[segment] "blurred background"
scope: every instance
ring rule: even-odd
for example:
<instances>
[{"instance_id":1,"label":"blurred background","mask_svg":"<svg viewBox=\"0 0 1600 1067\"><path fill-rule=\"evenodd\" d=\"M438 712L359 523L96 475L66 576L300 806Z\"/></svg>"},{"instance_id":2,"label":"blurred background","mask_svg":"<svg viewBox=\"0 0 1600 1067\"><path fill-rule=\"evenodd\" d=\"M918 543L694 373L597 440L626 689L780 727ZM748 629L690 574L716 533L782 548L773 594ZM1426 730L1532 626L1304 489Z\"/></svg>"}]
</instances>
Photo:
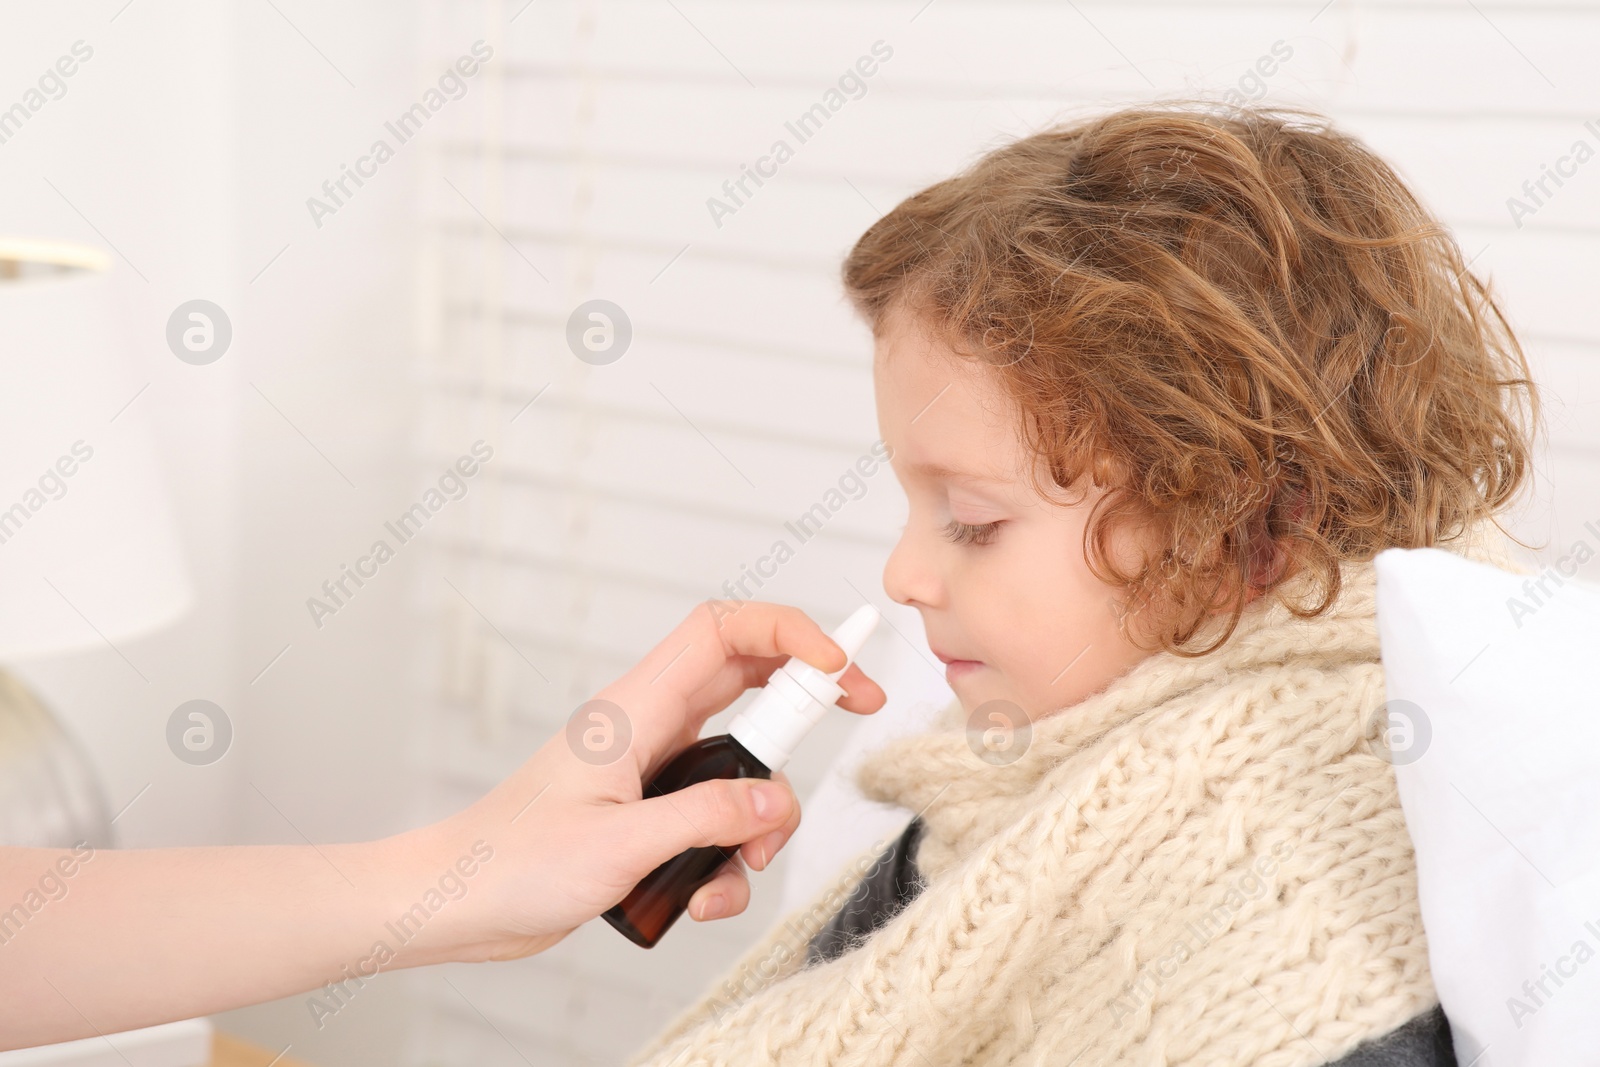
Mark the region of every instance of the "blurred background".
<instances>
[{"instance_id":1,"label":"blurred background","mask_svg":"<svg viewBox=\"0 0 1600 1067\"><path fill-rule=\"evenodd\" d=\"M710 0L350 0L76 0L5 7L0 62L0 238L63 243L103 255L105 269L44 321L13 297L29 279L0 280L0 386L8 406L0 510L11 506L81 440L94 454L0 546L0 584L13 598L5 661L81 744L122 845L353 840L388 834L454 810L486 790L705 597L747 594L797 604L828 626L865 599L892 611L862 661L891 691L886 723L912 723L947 696L915 616L885 602L879 572L900 524L900 493L885 468L802 545L785 526L821 501L875 441L869 337L839 297L837 263L861 231L897 201L998 144L1058 120L1176 93L1303 104L1325 111L1391 161L1452 228L1473 268L1501 293L1550 403L1534 498L1514 523L1538 567L1600 536L1600 309L1591 292L1600 238L1600 10L1582 3L1241 3ZM515 963L382 974L321 1027L300 996L220 1017L220 1027L318 1066L617 1063L691 1001L790 903L836 872L842 850L820 804L737 920L682 925L647 953L597 921L546 955ZM803 798L827 786L854 724L835 715L812 736L788 770ZM478 441L493 455L403 542L388 530ZM115 338L115 359L79 365L64 322ZM746 577L781 538L799 550L771 576ZM380 538L394 557L362 564Z\"/></svg>"}]
</instances>

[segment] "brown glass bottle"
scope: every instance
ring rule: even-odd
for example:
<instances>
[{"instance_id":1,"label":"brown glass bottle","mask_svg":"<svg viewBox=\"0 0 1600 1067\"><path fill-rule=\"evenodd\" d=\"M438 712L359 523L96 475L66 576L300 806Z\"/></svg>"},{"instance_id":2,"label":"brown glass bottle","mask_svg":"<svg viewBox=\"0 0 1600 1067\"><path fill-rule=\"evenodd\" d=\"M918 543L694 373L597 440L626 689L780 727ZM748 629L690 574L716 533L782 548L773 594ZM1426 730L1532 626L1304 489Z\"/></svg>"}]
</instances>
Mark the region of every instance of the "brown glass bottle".
<instances>
[{"instance_id":1,"label":"brown glass bottle","mask_svg":"<svg viewBox=\"0 0 1600 1067\"><path fill-rule=\"evenodd\" d=\"M636 944L651 949L686 909L693 894L737 854L740 846L692 847L654 869L618 904L602 915L607 921ZM770 778L773 772L732 736L724 734L702 739L684 749L643 787L643 797L661 796L711 778Z\"/></svg>"}]
</instances>

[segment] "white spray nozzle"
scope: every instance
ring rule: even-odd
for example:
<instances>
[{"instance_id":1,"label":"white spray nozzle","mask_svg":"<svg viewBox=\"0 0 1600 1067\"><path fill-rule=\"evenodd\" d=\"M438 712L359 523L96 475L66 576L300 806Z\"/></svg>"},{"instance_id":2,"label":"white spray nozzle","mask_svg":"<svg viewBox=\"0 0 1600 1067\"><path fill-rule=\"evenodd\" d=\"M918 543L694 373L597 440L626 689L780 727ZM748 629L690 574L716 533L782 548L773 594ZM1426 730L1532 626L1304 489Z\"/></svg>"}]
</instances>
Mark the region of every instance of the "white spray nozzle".
<instances>
[{"instance_id":1,"label":"white spray nozzle","mask_svg":"<svg viewBox=\"0 0 1600 1067\"><path fill-rule=\"evenodd\" d=\"M846 666L826 676L835 682L854 660L873 632L881 617L879 611L870 604L864 604L854 612L830 634L831 639L843 649L847 658Z\"/></svg>"},{"instance_id":2,"label":"white spray nozzle","mask_svg":"<svg viewBox=\"0 0 1600 1067\"><path fill-rule=\"evenodd\" d=\"M773 673L767 685L752 703L735 717L728 732L774 773L786 763L805 734L845 692L837 683L869 638L881 617L876 608L863 604L829 636L847 653L846 665L833 673L826 673L792 656Z\"/></svg>"}]
</instances>

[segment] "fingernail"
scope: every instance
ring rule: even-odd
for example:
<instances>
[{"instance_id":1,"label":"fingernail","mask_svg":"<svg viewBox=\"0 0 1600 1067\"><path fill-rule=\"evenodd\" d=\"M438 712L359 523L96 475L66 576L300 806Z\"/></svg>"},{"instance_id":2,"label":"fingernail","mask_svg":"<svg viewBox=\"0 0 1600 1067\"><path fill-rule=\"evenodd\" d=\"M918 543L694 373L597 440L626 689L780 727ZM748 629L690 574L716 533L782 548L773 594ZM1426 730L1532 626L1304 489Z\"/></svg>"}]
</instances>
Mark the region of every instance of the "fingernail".
<instances>
[{"instance_id":1,"label":"fingernail","mask_svg":"<svg viewBox=\"0 0 1600 1067\"><path fill-rule=\"evenodd\" d=\"M781 792L782 786L768 784L754 787L752 791L752 801L755 812L759 818L765 819L774 816L777 812L782 801Z\"/></svg>"},{"instance_id":2,"label":"fingernail","mask_svg":"<svg viewBox=\"0 0 1600 1067\"><path fill-rule=\"evenodd\" d=\"M701 912L701 919L712 919L717 918L725 914L727 907L726 899L720 895L712 895L706 902Z\"/></svg>"},{"instance_id":3,"label":"fingernail","mask_svg":"<svg viewBox=\"0 0 1600 1067\"><path fill-rule=\"evenodd\" d=\"M775 831L766 835L756 843L755 850L758 860L755 869L764 871L769 865L777 849L779 833Z\"/></svg>"}]
</instances>

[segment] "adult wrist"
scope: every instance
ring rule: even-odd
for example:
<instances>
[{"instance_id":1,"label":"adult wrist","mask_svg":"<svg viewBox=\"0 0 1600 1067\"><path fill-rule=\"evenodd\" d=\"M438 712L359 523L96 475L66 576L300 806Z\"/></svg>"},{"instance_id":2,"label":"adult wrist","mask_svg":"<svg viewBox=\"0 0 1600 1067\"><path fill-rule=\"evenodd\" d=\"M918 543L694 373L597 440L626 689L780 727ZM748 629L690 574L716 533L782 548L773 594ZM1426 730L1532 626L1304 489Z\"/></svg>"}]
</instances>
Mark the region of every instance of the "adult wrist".
<instances>
[{"instance_id":1,"label":"adult wrist","mask_svg":"<svg viewBox=\"0 0 1600 1067\"><path fill-rule=\"evenodd\" d=\"M373 950L389 957L382 969L412 967L461 959L463 948L473 940L470 899L487 863L492 865L496 854L489 842L464 841L438 824L384 838L369 844L371 864L379 888L367 923L372 928Z\"/></svg>"}]
</instances>

